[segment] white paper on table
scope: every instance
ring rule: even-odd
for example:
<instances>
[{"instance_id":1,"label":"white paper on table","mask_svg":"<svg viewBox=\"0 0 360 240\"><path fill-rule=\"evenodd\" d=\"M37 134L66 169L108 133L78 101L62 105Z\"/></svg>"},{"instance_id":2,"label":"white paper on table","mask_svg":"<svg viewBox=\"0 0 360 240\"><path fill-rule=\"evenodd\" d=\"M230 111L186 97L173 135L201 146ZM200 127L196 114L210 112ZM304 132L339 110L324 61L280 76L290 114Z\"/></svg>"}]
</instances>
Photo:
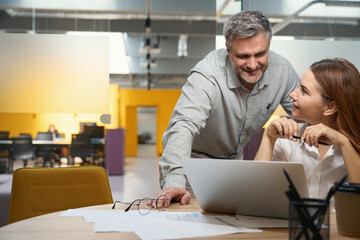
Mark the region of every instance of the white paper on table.
<instances>
[{"instance_id":1,"label":"white paper on table","mask_svg":"<svg viewBox=\"0 0 360 240\"><path fill-rule=\"evenodd\" d=\"M96 220L94 226L94 232L134 232L134 229L127 224L126 221L127 216L116 214L118 215L110 215L106 217L103 216L97 219Z\"/></svg>"},{"instance_id":2,"label":"white paper on table","mask_svg":"<svg viewBox=\"0 0 360 240\"><path fill-rule=\"evenodd\" d=\"M84 212L82 217L84 218L85 222L90 222L107 221L108 218L109 219L118 218L116 217L122 218L122 212L117 211L113 210L100 210L98 211L93 211L95 212L88 211Z\"/></svg>"},{"instance_id":3,"label":"white paper on table","mask_svg":"<svg viewBox=\"0 0 360 240\"><path fill-rule=\"evenodd\" d=\"M150 216L159 217L164 217L168 219L178 220L183 221L197 222L208 223L214 223L219 224L219 221L229 225L240 227L251 228L288 228L289 224L287 219L283 219L262 217L239 215L210 214L206 214L199 212L166 212L166 214L158 211L152 211L153 215Z\"/></svg>"},{"instance_id":4,"label":"white paper on table","mask_svg":"<svg viewBox=\"0 0 360 240\"><path fill-rule=\"evenodd\" d=\"M93 218L95 223L93 231L96 232L134 232L134 229L126 223L126 219L131 215L135 213L132 213L128 214L127 212L116 210L105 210L103 211L107 211L97 216L91 215L84 216L84 219L92 220Z\"/></svg>"},{"instance_id":5,"label":"white paper on table","mask_svg":"<svg viewBox=\"0 0 360 240\"><path fill-rule=\"evenodd\" d=\"M207 236L212 236L236 233L249 233L262 232L262 230L256 229L252 229L228 225L225 221L219 221L229 217L225 215L210 216L197 212L188 213L186 212L162 212L159 214L153 213L155 214L144 216L137 216L131 215L126 219L126 223L133 228L135 233L142 239L168 239L185 238Z\"/></svg>"},{"instance_id":6,"label":"white paper on table","mask_svg":"<svg viewBox=\"0 0 360 240\"><path fill-rule=\"evenodd\" d=\"M59 215L65 217L82 217L86 223L94 222L94 232L133 232L133 230L124 220L124 211L113 210L83 209L70 209Z\"/></svg>"},{"instance_id":7,"label":"white paper on table","mask_svg":"<svg viewBox=\"0 0 360 240\"><path fill-rule=\"evenodd\" d=\"M262 230L241 227L239 221L235 216L221 215L208 215L198 212L164 212L152 211L147 215L142 215L137 211L133 211L125 212L117 210L108 210L74 209L63 212L60 216L66 216L75 217L73 216L83 217L86 222L94 222L94 232L125 232L134 231L141 239L170 239L196 237L207 236L211 236L245 232L249 233L262 232Z\"/></svg>"},{"instance_id":8,"label":"white paper on table","mask_svg":"<svg viewBox=\"0 0 360 240\"><path fill-rule=\"evenodd\" d=\"M118 219L117 221L97 221L95 222L93 231L96 232L134 232L134 229L131 227L123 220Z\"/></svg>"}]
</instances>

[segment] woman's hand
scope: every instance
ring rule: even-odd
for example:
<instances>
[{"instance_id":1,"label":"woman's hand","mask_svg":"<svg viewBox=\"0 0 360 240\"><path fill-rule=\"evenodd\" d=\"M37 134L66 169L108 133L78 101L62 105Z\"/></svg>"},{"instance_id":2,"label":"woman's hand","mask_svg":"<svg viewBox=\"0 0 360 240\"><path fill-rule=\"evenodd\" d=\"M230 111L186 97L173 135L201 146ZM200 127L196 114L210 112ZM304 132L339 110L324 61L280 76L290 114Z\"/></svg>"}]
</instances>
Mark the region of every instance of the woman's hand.
<instances>
[{"instance_id":1,"label":"woman's hand","mask_svg":"<svg viewBox=\"0 0 360 240\"><path fill-rule=\"evenodd\" d=\"M277 119L273 120L266 130L264 134L258 151L254 159L255 160L267 161L271 161L273 153L275 143L277 138L287 138L293 141L297 141L298 140L292 137L298 133L298 124L294 120L285 118L280 118L282 119Z\"/></svg>"},{"instance_id":2,"label":"woman's hand","mask_svg":"<svg viewBox=\"0 0 360 240\"><path fill-rule=\"evenodd\" d=\"M338 131L323 124L315 124L317 125L308 126L305 130L303 134L304 142L312 146L318 147L318 141L320 141L335 145L341 150L344 161L349 177L349 182L353 182L360 183L360 155L355 149L348 138L345 135Z\"/></svg>"},{"instance_id":3,"label":"woman's hand","mask_svg":"<svg viewBox=\"0 0 360 240\"><path fill-rule=\"evenodd\" d=\"M348 141L347 137L340 132L321 123L319 124L318 124L306 127L301 139L310 146L313 146L318 147L318 142L320 141L336 145L339 147L343 144Z\"/></svg>"},{"instance_id":4,"label":"woman's hand","mask_svg":"<svg viewBox=\"0 0 360 240\"><path fill-rule=\"evenodd\" d=\"M269 137L271 141L276 141L276 139L280 137L282 138L286 138L292 140L296 142L298 140L292 137L296 136L298 132L298 125L294 120L286 118L279 118L281 119L276 119L270 124L266 130L266 133L268 137Z\"/></svg>"}]
</instances>

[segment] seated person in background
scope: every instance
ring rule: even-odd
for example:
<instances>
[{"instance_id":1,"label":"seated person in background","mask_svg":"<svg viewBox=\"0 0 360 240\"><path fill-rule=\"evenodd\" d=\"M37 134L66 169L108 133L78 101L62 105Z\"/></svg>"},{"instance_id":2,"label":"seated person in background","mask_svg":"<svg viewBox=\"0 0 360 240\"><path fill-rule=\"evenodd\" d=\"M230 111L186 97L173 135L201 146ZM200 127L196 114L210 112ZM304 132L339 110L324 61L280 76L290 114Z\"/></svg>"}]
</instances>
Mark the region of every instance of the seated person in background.
<instances>
[{"instance_id":1,"label":"seated person in background","mask_svg":"<svg viewBox=\"0 0 360 240\"><path fill-rule=\"evenodd\" d=\"M61 136L60 132L59 134L54 125L55 124L50 124L49 127L48 131L46 132L54 134L53 135L53 139L58 138L62 137Z\"/></svg>"},{"instance_id":2,"label":"seated person in background","mask_svg":"<svg viewBox=\"0 0 360 240\"><path fill-rule=\"evenodd\" d=\"M329 188L346 174L348 174L350 182L360 182L360 113L357 109L360 109L360 73L353 64L344 59L337 58L322 60L311 65L310 69L301 78L300 87L289 95L293 100L293 118L305 121L302 125L291 119L283 118L274 120L265 131L262 141L255 160L269 160L295 162L299 162L304 165L309 191L310 198L325 198ZM301 140L297 140L292 136L301 136ZM319 144L319 141L330 144L328 145Z\"/></svg>"}]
</instances>

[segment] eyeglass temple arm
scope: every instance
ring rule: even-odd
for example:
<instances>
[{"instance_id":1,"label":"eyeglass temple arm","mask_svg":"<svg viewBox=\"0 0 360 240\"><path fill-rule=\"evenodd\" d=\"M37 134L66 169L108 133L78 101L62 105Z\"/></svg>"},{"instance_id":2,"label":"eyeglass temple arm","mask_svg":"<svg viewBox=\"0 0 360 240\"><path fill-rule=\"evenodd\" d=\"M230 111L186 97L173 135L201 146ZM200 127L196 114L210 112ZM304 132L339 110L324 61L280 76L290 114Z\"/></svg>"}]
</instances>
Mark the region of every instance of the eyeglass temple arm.
<instances>
[{"instance_id":1,"label":"eyeglass temple arm","mask_svg":"<svg viewBox=\"0 0 360 240\"><path fill-rule=\"evenodd\" d=\"M114 209L116 205L116 203L122 203L119 201L115 201L112 207L112 209Z\"/></svg>"},{"instance_id":2,"label":"eyeglass temple arm","mask_svg":"<svg viewBox=\"0 0 360 240\"><path fill-rule=\"evenodd\" d=\"M123 211L128 212L134 203L138 201L141 202L142 199L137 199L135 200Z\"/></svg>"},{"instance_id":3,"label":"eyeglass temple arm","mask_svg":"<svg viewBox=\"0 0 360 240\"><path fill-rule=\"evenodd\" d=\"M132 205L137 201L139 200L137 199L138 200L134 200L125 210L125 212L128 212ZM124 203L120 201L115 201L112 207L112 209L115 209L116 203Z\"/></svg>"}]
</instances>

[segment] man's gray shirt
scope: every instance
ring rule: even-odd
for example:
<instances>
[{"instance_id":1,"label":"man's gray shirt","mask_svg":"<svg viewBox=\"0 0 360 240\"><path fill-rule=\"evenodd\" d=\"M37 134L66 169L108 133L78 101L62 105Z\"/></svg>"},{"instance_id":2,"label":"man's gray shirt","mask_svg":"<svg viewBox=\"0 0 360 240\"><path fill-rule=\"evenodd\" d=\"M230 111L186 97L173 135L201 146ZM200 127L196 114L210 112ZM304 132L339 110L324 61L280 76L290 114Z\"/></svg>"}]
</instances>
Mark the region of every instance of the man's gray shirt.
<instances>
[{"instance_id":1,"label":"man's gray shirt","mask_svg":"<svg viewBox=\"0 0 360 240\"><path fill-rule=\"evenodd\" d=\"M187 180L180 159L192 156L208 157L209 158L242 159L242 151L252 135L256 134L263 126L273 113L280 103L289 114L292 110L292 101L288 95L299 86L299 77L289 62L283 57L271 51L269 52L268 67L263 76L255 86L251 92L241 83L236 74L226 49L219 49L211 52L191 70L187 83L183 86L181 95L175 107L168 127L163 136L163 143L164 151L159 163L160 179L161 188L172 186L176 187L185 188Z\"/></svg>"}]
</instances>

